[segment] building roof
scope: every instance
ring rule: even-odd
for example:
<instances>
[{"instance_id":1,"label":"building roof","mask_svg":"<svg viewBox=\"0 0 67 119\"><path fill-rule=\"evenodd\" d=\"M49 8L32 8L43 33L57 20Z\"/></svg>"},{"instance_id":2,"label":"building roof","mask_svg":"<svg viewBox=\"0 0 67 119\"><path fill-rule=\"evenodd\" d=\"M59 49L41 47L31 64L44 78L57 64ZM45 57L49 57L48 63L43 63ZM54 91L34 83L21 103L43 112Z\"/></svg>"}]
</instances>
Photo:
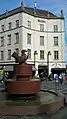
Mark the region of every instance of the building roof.
<instances>
[{"instance_id":1,"label":"building roof","mask_svg":"<svg viewBox=\"0 0 67 119\"><path fill-rule=\"evenodd\" d=\"M24 12L30 15L34 16L34 8L27 7L21 6L17 8L9 11L4 12L6 13L0 14L0 20L11 16L18 13L23 12ZM62 19L64 17L59 17L48 11L40 9L35 9L36 11L35 10L36 14L36 17L45 18L50 19L48 18L55 19Z\"/></svg>"},{"instance_id":2,"label":"building roof","mask_svg":"<svg viewBox=\"0 0 67 119\"><path fill-rule=\"evenodd\" d=\"M57 16L53 14L52 13L45 10L40 9L36 9L36 16L44 18L47 18L48 17L48 13L50 17L55 17L56 19ZM34 15L34 9L33 8L29 8L25 7L25 12L27 12L29 14Z\"/></svg>"}]
</instances>

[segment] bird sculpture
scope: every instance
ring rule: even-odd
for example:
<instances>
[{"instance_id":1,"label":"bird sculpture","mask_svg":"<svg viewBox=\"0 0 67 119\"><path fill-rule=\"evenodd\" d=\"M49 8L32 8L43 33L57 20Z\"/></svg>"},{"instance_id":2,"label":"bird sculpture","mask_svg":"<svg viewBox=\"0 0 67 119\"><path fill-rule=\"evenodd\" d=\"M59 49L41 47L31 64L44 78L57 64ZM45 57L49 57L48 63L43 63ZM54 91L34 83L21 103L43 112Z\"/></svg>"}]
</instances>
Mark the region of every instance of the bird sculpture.
<instances>
[{"instance_id":1,"label":"bird sculpture","mask_svg":"<svg viewBox=\"0 0 67 119\"><path fill-rule=\"evenodd\" d=\"M16 58L15 59L15 62L20 64L25 63L28 58L28 56L24 53L28 51L24 50L22 50L21 52L21 56L20 56L14 51L12 55L12 57Z\"/></svg>"}]
</instances>

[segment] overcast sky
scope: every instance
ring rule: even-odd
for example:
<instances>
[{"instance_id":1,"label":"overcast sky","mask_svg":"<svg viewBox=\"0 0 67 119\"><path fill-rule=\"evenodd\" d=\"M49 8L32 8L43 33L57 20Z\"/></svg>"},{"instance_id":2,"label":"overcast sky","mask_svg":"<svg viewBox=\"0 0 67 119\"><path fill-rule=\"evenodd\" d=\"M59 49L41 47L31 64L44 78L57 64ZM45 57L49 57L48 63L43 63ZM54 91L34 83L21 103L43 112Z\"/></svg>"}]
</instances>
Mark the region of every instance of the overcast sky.
<instances>
[{"instance_id":1,"label":"overcast sky","mask_svg":"<svg viewBox=\"0 0 67 119\"><path fill-rule=\"evenodd\" d=\"M36 0L37 5L37 8L39 8L47 10L59 16L60 14L60 10L63 9L65 18L65 58L67 63L67 47L66 49L67 45L67 0ZM2 13L6 11L6 10L10 10L14 8L19 7L22 0L0 0L0 13ZM34 7L34 2L35 0L24 0L24 2L25 6L32 7Z\"/></svg>"}]
</instances>

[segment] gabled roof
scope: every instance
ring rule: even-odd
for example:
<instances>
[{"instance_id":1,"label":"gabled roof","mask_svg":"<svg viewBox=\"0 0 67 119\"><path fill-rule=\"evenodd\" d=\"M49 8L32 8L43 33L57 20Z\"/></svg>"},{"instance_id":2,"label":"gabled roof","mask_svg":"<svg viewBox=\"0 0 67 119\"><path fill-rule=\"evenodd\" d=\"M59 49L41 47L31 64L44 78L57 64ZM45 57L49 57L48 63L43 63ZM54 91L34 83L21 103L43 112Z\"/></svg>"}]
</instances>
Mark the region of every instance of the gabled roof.
<instances>
[{"instance_id":1,"label":"gabled roof","mask_svg":"<svg viewBox=\"0 0 67 119\"><path fill-rule=\"evenodd\" d=\"M0 20L11 16L18 13L23 12L24 12L30 15L34 16L34 8L26 7L21 6L17 8L6 12L5 13L0 15ZM48 18L55 19L62 19L62 17L59 17L48 11L40 9L36 9L35 13L36 11L36 17L45 18L50 19ZM49 18L48 16L49 14Z\"/></svg>"}]
</instances>

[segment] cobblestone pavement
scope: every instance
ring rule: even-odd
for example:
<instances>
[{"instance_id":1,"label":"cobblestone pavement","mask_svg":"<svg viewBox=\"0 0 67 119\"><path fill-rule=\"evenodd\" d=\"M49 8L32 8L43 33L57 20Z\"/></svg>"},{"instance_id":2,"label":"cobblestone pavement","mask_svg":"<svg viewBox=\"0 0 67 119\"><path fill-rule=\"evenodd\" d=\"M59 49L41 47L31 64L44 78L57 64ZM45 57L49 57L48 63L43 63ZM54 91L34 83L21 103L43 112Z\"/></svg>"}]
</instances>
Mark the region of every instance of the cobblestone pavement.
<instances>
[{"instance_id":1,"label":"cobblestone pavement","mask_svg":"<svg viewBox=\"0 0 67 119\"><path fill-rule=\"evenodd\" d=\"M56 90L56 86L55 81L46 81L48 82L44 81L41 83L41 89L46 89L44 88L51 90ZM57 88L60 92L65 93L67 93L67 81L64 81L62 85L59 84L59 87Z\"/></svg>"},{"instance_id":2,"label":"cobblestone pavement","mask_svg":"<svg viewBox=\"0 0 67 119\"><path fill-rule=\"evenodd\" d=\"M65 107L59 110L59 111L54 114L49 116L44 114L40 114L35 116L1 116L0 114L0 119L67 119L67 107ZM44 81L41 83L41 89L46 89L44 88L48 89L55 90L55 81L46 81L48 82ZM65 94L66 96L67 94L67 83L65 80L62 86L59 86L59 91ZM0 90L4 89L3 88L2 84Z\"/></svg>"}]
</instances>

